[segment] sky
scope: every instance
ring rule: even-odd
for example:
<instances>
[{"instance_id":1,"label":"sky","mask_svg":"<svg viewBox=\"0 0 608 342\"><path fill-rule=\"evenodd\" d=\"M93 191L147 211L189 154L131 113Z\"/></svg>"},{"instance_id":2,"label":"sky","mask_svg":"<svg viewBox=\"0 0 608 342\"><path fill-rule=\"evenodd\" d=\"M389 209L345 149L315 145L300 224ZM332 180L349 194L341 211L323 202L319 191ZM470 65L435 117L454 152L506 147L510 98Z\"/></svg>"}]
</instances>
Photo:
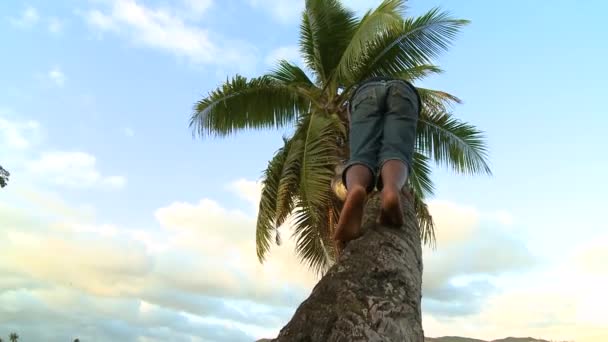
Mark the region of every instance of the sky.
<instances>
[{"instance_id":1,"label":"sky","mask_svg":"<svg viewBox=\"0 0 608 342\"><path fill-rule=\"evenodd\" d=\"M255 256L254 231L261 172L281 142L283 130L246 132L224 139L194 138L188 124L193 104L235 73L253 77L270 70L279 57L301 64L297 46L301 0L103 0L0 1L0 39L3 44L0 73L0 164L11 172L10 184L0 192L0 338L17 331L23 341L118 341L246 341L275 336L319 279L298 262L291 239L272 250L268 261L261 266ZM499 1L411 0L407 15L419 15L436 6L472 22L437 62L446 72L417 84L451 92L465 101L454 109L455 115L486 132L493 176L462 176L438 166L433 173L437 191L429 203L437 224L437 250L424 249L423 323L426 336L456 335L487 339L522 335L562 341L593 342L608 341L607 294L608 226L605 213L608 167L608 145L602 137L608 122L603 109L608 72L604 65L608 50L603 22L608 3L601 1ZM360 14L380 2L370 0L343 1Z\"/></svg>"}]
</instances>

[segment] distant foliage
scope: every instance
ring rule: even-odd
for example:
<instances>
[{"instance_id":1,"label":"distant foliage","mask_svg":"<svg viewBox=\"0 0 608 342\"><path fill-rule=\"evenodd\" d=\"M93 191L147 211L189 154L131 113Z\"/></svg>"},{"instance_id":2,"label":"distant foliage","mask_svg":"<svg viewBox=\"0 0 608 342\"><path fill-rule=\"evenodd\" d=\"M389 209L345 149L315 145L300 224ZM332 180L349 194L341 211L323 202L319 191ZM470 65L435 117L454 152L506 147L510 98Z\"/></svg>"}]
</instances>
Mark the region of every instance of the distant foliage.
<instances>
[{"instance_id":1,"label":"distant foliage","mask_svg":"<svg viewBox=\"0 0 608 342\"><path fill-rule=\"evenodd\" d=\"M0 167L0 188L4 188L7 185L9 176L10 176L10 173L7 171L1 166ZM0 341L1 342L1 339Z\"/></svg>"}]
</instances>

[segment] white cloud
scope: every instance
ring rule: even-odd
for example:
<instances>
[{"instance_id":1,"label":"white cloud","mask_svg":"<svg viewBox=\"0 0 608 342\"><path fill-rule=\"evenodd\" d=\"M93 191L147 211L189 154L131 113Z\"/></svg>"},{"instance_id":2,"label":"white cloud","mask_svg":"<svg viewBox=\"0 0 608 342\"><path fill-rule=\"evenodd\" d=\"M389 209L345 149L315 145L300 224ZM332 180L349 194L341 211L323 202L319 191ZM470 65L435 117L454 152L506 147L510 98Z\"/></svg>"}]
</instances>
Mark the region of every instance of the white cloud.
<instances>
[{"instance_id":1,"label":"white cloud","mask_svg":"<svg viewBox=\"0 0 608 342\"><path fill-rule=\"evenodd\" d=\"M479 312L485 300L498 289L491 281L495 278L515 272L523 273L536 265L536 260L522 240L518 239L514 233L506 227L500 218L480 212L473 207L467 207L444 201L431 201L428 207L435 220L436 226L437 250L424 249L424 257L425 271L423 277L423 294L425 298L423 305L426 311L438 316L470 315Z\"/></svg>"},{"instance_id":2,"label":"white cloud","mask_svg":"<svg viewBox=\"0 0 608 342\"><path fill-rule=\"evenodd\" d=\"M125 177L123 176L107 176L109 177L104 177L101 182L102 186L107 186L111 188L122 188L126 185L127 181Z\"/></svg>"},{"instance_id":3,"label":"white cloud","mask_svg":"<svg viewBox=\"0 0 608 342\"><path fill-rule=\"evenodd\" d=\"M30 201L24 211L7 206L10 201L0 203L0 250L4 251L0 263L0 322L9 321L9 327L20 332L24 340L69 340L76 337L91 340L154 341L190 341L200 339L212 341L250 341L260 337L273 337L288 320L301 300L305 298L317 279L299 263L293 252L293 241L286 238L283 246L273 248L265 264L260 266L255 257L255 212L235 210L206 197L196 203L175 202L157 210L154 215L161 228L136 229L93 222L74 216L58 217L59 221L45 221L31 215L41 212L40 201ZM425 251L424 301L432 299L448 306L464 299L479 302L477 310L463 315L443 315L425 309L423 323L427 336L459 335L492 339L514 334L584 342L599 342L608 337L603 310L608 303L602 299L608 280L603 272L590 272L584 266L589 258L602 257L602 238L573 250L571 262L555 265L532 276L527 274L511 275L507 286L497 280L494 291L475 297L467 292L485 289L470 278L480 275L500 278L505 271L519 270L523 262L520 242L512 236L516 232L475 209L444 202L433 202L430 207L438 223L439 244L437 252ZM241 179L228 186L236 195L252 204L259 200L259 183ZM431 292L436 284L443 285L449 297L441 299L441 292ZM73 330L83 326L91 327L83 330Z\"/></svg>"},{"instance_id":4,"label":"white cloud","mask_svg":"<svg viewBox=\"0 0 608 342\"><path fill-rule=\"evenodd\" d=\"M301 62L299 47L294 45L286 46L277 48L273 50L266 56L265 61L267 65L274 66L278 60L286 60L292 63L298 64L299 66L303 65L302 60Z\"/></svg>"},{"instance_id":5,"label":"white cloud","mask_svg":"<svg viewBox=\"0 0 608 342\"><path fill-rule=\"evenodd\" d=\"M54 83L58 86L61 87L65 84L66 78L65 74L63 73L59 67L55 67L49 71L48 74L48 78Z\"/></svg>"},{"instance_id":6,"label":"white cloud","mask_svg":"<svg viewBox=\"0 0 608 342\"><path fill-rule=\"evenodd\" d=\"M313 285L316 277L299 264L293 252L293 241L285 241L284 245L274 248L264 265L260 265L255 257L255 216L236 210L231 210L224 208L211 199L204 199L195 204L177 202L159 210L154 214L162 226L168 228L174 235L173 243L184 250L198 251L200 260L204 260L211 265L222 262L223 268L212 268L205 271L207 278L203 283L191 284L195 280L188 276L191 271L184 265L184 277L172 277L173 281L182 282L176 287L198 288L202 291L211 291L238 299L257 298L277 303L281 302L280 288L289 287L304 289ZM241 196L257 204L256 195L250 190L258 185L254 182L246 183L242 181L235 183L234 188L243 189ZM238 279L251 279L243 282Z\"/></svg>"},{"instance_id":7,"label":"white cloud","mask_svg":"<svg viewBox=\"0 0 608 342\"><path fill-rule=\"evenodd\" d=\"M608 235L601 236L597 236L588 243L577 246L573 254L573 259L574 265L570 266L572 267L580 269L589 275L602 276L608 277L608 268L606 265L606 260L608 260ZM602 229L602 231L606 231L606 229Z\"/></svg>"},{"instance_id":8,"label":"white cloud","mask_svg":"<svg viewBox=\"0 0 608 342\"><path fill-rule=\"evenodd\" d=\"M437 317L425 311L423 319L428 336L457 335L488 340L509 335L530 336L556 341L599 342L608 340L608 319L604 313L608 302L602 293L608 284L608 278L596 279L584 276L577 268L565 268L566 264L556 264L551 269L529 276L522 276L514 284L510 284L484 301L482 309L474 315L445 318Z\"/></svg>"},{"instance_id":9,"label":"white cloud","mask_svg":"<svg viewBox=\"0 0 608 342\"><path fill-rule=\"evenodd\" d=\"M518 239L518 232L511 214L503 210L486 213L480 212L471 207L462 207L446 202L430 202L430 209L437 222L438 248L433 252L424 250L423 309L425 331L428 336L458 335L487 340L513 335L528 336L559 341L573 340L585 342L599 342L608 339L608 320L602 312L608 303L601 294L608 285L608 275L603 264L606 238L592 238L588 244L573 247L571 251L564 251L564 258L550 262L536 260L528 250L523 240Z\"/></svg>"},{"instance_id":10,"label":"white cloud","mask_svg":"<svg viewBox=\"0 0 608 342\"><path fill-rule=\"evenodd\" d=\"M244 179L240 179L232 183L227 187L231 190L239 197L245 200L251 204L255 209L257 211L261 194L262 186L261 182L255 182Z\"/></svg>"},{"instance_id":11,"label":"white cloud","mask_svg":"<svg viewBox=\"0 0 608 342\"><path fill-rule=\"evenodd\" d=\"M0 147L3 149L14 149L21 150L26 149L32 145L32 140L36 141L40 133L40 124L34 120L10 120L1 116L0 117Z\"/></svg>"},{"instance_id":12,"label":"white cloud","mask_svg":"<svg viewBox=\"0 0 608 342\"><path fill-rule=\"evenodd\" d=\"M11 189L17 187L24 196L30 201L39 196L34 192L23 190L26 184L42 186L51 184L76 189L120 189L126 187L127 179L121 175L107 175L98 170L96 157L91 154L79 151L41 150L41 142L45 141L40 123L34 120L15 119L16 115L9 111L0 110L0 151L3 151L1 163L12 173L11 181L13 185ZM48 200L42 199L36 203L45 202L52 202L57 203L57 199Z\"/></svg>"},{"instance_id":13,"label":"white cloud","mask_svg":"<svg viewBox=\"0 0 608 342\"><path fill-rule=\"evenodd\" d=\"M63 29L64 25L63 21L58 18L54 17L50 17L48 20L48 29L50 33L57 34L61 33Z\"/></svg>"},{"instance_id":14,"label":"white cloud","mask_svg":"<svg viewBox=\"0 0 608 342\"><path fill-rule=\"evenodd\" d=\"M86 188L97 187L118 189L124 187L126 183L126 178L122 176L104 176L97 170L96 159L94 156L84 152L60 152L49 152L43 153L39 159L28 162L27 167L29 172L35 175L58 185L74 188Z\"/></svg>"},{"instance_id":15,"label":"white cloud","mask_svg":"<svg viewBox=\"0 0 608 342\"><path fill-rule=\"evenodd\" d=\"M30 317L37 317L40 322L52 328L57 340L69 337L63 327L76 313L81 320L99 328L88 331L90 340L106 336L110 327L96 324L110 320L129 326L125 331L116 332L122 340L133 341L146 334L154 333L154 322L160 322L176 336L173 340L189 340L195 336L211 341L250 341L275 332L291 315L295 307L305 296L316 280L295 258L292 243L275 249L265 265L260 265L255 257L254 240L254 216L225 208L209 198L195 204L177 202L156 211L156 217L164 229L135 230L111 225L75 221L71 219L48 222L27 219L30 211L41 212L32 202L27 212L0 205L0 247L3 251L0 270L7 276L0 280L0 317L10 317L17 330L33 335L35 331L25 328ZM250 198L255 182L240 182L234 189L245 188L243 198ZM167 339L156 335L146 340L162 341ZM146 317L162 314L152 323Z\"/></svg>"},{"instance_id":16,"label":"white cloud","mask_svg":"<svg viewBox=\"0 0 608 342\"><path fill-rule=\"evenodd\" d=\"M189 22L189 16L193 13L203 13L210 5L210 1L186 1L185 4L189 10L185 15L183 10L175 10L168 8L152 8L133 0L110 0L108 10L92 9L84 14L85 19L89 25L102 32L113 32L121 36L125 36L137 45L149 47L167 51L179 57L183 57L194 63L222 65L238 65L241 69L246 70L253 67L256 61L255 48L250 44L243 42L233 42L203 28Z\"/></svg>"},{"instance_id":17,"label":"white cloud","mask_svg":"<svg viewBox=\"0 0 608 342\"><path fill-rule=\"evenodd\" d=\"M10 18L9 20L11 24L15 27L22 28L29 28L33 26L39 22L40 16L36 8L29 6L25 8L20 17L16 18Z\"/></svg>"}]
</instances>

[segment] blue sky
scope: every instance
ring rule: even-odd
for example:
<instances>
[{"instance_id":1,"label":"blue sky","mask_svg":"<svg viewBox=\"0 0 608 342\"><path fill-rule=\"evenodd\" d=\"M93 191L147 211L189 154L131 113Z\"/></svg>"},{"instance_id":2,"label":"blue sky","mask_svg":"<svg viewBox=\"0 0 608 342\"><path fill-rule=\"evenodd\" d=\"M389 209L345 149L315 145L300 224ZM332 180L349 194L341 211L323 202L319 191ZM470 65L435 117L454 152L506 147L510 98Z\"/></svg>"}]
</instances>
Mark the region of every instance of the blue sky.
<instances>
[{"instance_id":1,"label":"blue sky","mask_svg":"<svg viewBox=\"0 0 608 342\"><path fill-rule=\"evenodd\" d=\"M127 340L161 340L166 331L151 331L141 312L154 312L154 318L187 341L194 334L205 340L226 340L218 335L233 333L235 341L272 333L283 325L315 280L291 270L297 263L287 247L277 250L277 264L262 268L253 262L252 242L258 177L280 142L283 131L247 132L224 140L194 139L187 125L193 104L234 72L252 76L265 72L279 56L297 62L298 15L303 0L190 0L168 1L116 0L66 1L5 1L0 4L0 36L4 47L0 72L0 163L12 173L10 185L0 193L0 246L16 253L0 266L13 280L0 283L0 305L13 309L0 326L10 326L26 337L41 333L24 317L39 313L39 323L56 331L56 339L66 338L60 319L68 323L75 313L54 310L59 298L86 306L87 316L79 321L85 335L107 340L107 330ZM608 122L602 109L607 72L603 62L608 51L602 21L608 5L601 1L430 1L411 1L409 13L416 16L436 5L472 22L438 63L446 72L420 84L448 91L465 100L455 111L458 116L487 132L493 176L462 177L439 167L434 174L437 190L432 206L439 223L439 250L427 253L427 291L425 329L429 335L460 334L483 338L522 334L593 342L607 336L608 321L598 319L600 286L608 284L608 272L597 260L605 257L606 221L603 212L607 190L608 156L602 134ZM251 290L228 286L238 279L256 282L260 273L284 281L275 295L263 292L264 279ZM64 278L62 269L81 254L98 268L116 271L116 278L80 268L90 264L73 264ZM140 314L125 317L104 330L110 311L135 306ZM61 246L74 254L47 251L50 264L37 261L37 243ZM354 0L343 2L360 13L380 1ZM258 311L275 313L269 325L251 321ZM205 240L203 253L197 243L211 236L224 244L217 251ZM188 279L208 272L217 276L216 282ZM185 305L201 301L213 309L206 312ZM198 273L173 274L176 264ZM546 317L547 322L535 322L525 311ZM71 289L71 278L91 277ZM115 256L98 265L96 259L105 253ZM145 279L155 287L135 286ZM226 253L242 243L242 252ZM520 300L530 302L517 307L510 303ZM588 337L573 326L585 326ZM219 276L217 268L231 270Z\"/></svg>"}]
</instances>

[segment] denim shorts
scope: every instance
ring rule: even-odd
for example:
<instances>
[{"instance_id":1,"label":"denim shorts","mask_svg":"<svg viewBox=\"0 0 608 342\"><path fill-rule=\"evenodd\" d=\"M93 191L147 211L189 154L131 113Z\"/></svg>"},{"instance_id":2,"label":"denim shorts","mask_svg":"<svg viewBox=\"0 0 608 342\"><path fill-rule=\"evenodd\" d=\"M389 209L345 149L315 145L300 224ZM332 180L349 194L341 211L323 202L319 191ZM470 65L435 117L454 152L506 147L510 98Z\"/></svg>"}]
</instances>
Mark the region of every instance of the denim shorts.
<instances>
[{"instance_id":1,"label":"denim shorts","mask_svg":"<svg viewBox=\"0 0 608 342\"><path fill-rule=\"evenodd\" d=\"M378 175L383 164L389 160L401 160L411 172L412 159L416 137L416 132L420 109L420 102L418 94L413 86L404 80L387 80L385 81L372 81L362 84L352 96L350 104L350 126L349 139L350 157L342 175L344 184L346 187L346 172L350 166L357 164L366 166L372 173L374 181L367 190L372 191L375 187L382 189L382 181Z\"/></svg>"}]
</instances>

